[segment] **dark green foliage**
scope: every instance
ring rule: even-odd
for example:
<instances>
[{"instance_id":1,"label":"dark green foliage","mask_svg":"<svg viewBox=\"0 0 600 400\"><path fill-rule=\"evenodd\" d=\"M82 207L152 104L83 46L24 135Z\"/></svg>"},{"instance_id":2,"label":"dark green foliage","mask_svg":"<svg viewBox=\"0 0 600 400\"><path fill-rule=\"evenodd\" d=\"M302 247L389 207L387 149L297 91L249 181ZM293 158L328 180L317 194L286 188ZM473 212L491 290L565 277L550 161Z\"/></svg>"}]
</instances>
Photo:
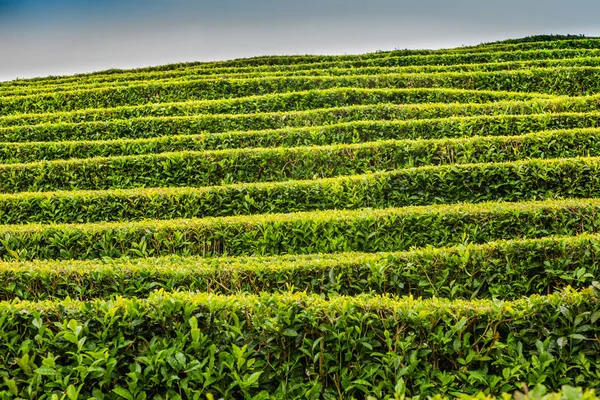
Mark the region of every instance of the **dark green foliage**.
<instances>
[{"instance_id":1,"label":"dark green foliage","mask_svg":"<svg viewBox=\"0 0 600 400\"><path fill-rule=\"evenodd\" d=\"M552 41L573 40L578 40L586 38L586 36L582 35L534 35L515 39L507 39L499 41L493 42L483 43L481 46L495 45L500 44L511 44L533 42L548 42ZM592 37L587 37L589 39L596 39L598 38Z\"/></svg>"},{"instance_id":2,"label":"dark green foliage","mask_svg":"<svg viewBox=\"0 0 600 400\"><path fill-rule=\"evenodd\" d=\"M511 302L395 299L364 295L350 298L335 297L330 300L304 294L269 294L223 297L214 295L158 292L145 299L118 299L110 301L0 304L0 350L3 360L0 367L6 376L5 394L34 396L79 392L79 396L140 398L212 395L216 398L324 398L377 396L450 394L480 392L499 393L541 384L551 387L583 385L592 388L600 386L600 379L596 376L600 309L599 292L591 289L580 292L567 291L546 297L536 296Z\"/></svg>"},{"instance_id":3,"label":"dark green foliage","mask_svg":"<svg viewBox=\"0 0 600 400\"><path fill-rule=\"evenodd\" d=\"M164 103L137 107L117 107L108 109L88 110L50 114L21 114L0 118L0 134L3 141L42 141L72 139L100 139L150 137L208 132L224 132L234 130L254 130L323 125L362 120L400 120L442 118L457 116L469 116L531 114L577 112L598 112L600 95L572 98L538 98L527 101L501 101L481 104L475 103L441 103L397 105L391 104L361 105L338 107L334 95L331 99L330 107L293 112L289 112L211 115L205 114L207 102ZM252 106L260 111L266 96L260 96ZM158 118L143 118L149 116L158 116ZM160 133L158 126L165 131ZM282 99L274 98L275 102Z\"/></svg>"},{"instance_id":4,"label":"dark green foliage","mask_svg":"<svg viewBox=\"0 0 600 400\"><path fill-rule=\"evenodd\" d=\"M596 400L594 389L600 387L600 52L599 38L548 35L446 50L404 50L340 56L270 56L210 63L185 63L126 71L116 70L66 77L0 82L0 399L54 400L279 399L445 399L486 400L501 399Z\"/></svg>"},{"instance_id":5,"label":"dark green foliage","mask_svg":"<svg viewBox=\"0 0 600 400\"><path fill-rule=\"evenodd\" d=\"M437 108L437 116L441 111L440 106L445 98L455 100L454 109L461 103L465 103L469 108L477 108L478 104L497 109L507 107L501 100L519 99L524 100L531 99L532 103L518 104L526 109L534 108L535 112L540 112L546 104L557 106L561 109L570 108L574 111L599 109L595 98L589 97L573 100L564 98L559 106L556 100L545 95L533 95L521 93L444 89L365 89L339 88L330 90L316 91L304 91L280 94L271 94L230 99L206 100L150 104L139 106L126 106L106 108L76 110L67 112L34 114L17 114L0 117L0 126L40 125L49 122L79 122L108 121L149 116L161 117L160 120L173 121L169 116L188 116L208 118L212 114L226 114L212 116L218 120L236 117L240 118L259 117L267 118L282 117L281 112L292 111L305 111L309 115L314 113L318 115L334 112L345 111L352 115L363 109L376 111L391 106L397 109L399 105L411 106L410 110L427 101L435 103L425 105L424 108ZM22 128L44 129L49 126L34 126ZM206 130L215 131L216 127L207 127ZM546 103L533 102L538 99Z\"/></svg>"}]
</instances>

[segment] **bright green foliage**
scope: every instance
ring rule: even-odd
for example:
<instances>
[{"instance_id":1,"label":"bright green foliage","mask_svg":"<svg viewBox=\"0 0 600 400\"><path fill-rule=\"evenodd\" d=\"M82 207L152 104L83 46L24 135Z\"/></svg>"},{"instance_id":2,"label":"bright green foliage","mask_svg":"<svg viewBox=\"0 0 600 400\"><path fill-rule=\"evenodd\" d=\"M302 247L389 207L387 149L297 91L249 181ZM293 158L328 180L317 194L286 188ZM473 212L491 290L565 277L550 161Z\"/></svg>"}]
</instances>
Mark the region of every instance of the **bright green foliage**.
<instances>
[{"instance_id":1,"label":"bright green foliage","mask_svg":"<svg viewBox=\"0 0 600 400\"><path fill-rule=\"evenodd\" d=\"M157 74L153 73L146 75L139 74L129 75L123 80L124 76L118 81L109 81L105 83L94 82L89 84L84 84L80 81L57 85L39 85L16 88L0 88L0 93L4 96L20 96L43 93L53 93L75 89L93 89L101 87L126 87L137 81L145 81L150 80L155 83L168 83L174 79L211 79L217 76L221 78L238 79L286 76L333 76L356 75L373 75L399 73L469 72L486 72L525 69L533 67L576 67L587 66L596 67L600 66L599 50L590 50L583 53L597 57L580 57L582 53L573 53L568 55L577 55L575 58L505 62L444 65L406 66L391 66L396 59L388 59L380 60L367 66L358 65L354 62L330 63L326 70L322 68L324 63L278 67L247 67L235 68L183 70ZM383 62L385 66L373 66Z\"/></svg>"},{"instance_id":2,"label":"bright green foliage","mask_svg":"<svg viewBox=\"0 0 600 400\"><path fill-rule=\"evenodd\" d=\"M19 342L4 340L0 348L4 357L16 360L2 365L3 370L12 380L6 389L15 395L28 392L36 396L49 392L62 393L72 386L85 396L114 393L134 399L139 395L169 397L181 392L187 396L212 394L216 398L239 394L247 398L320 397L343 395L361 397L368 394L379 398L397 395L421 395L510 391L521 388L521 381L531 387L542 384L552 387L597 383L596 360L587 356L600 350L595 338L600 332L600 295L597 290L590 289L579 292L569 290L548 296L537 295L511 302L401 299L368 295L324 299L302 293L222 296L201 293L197 294L156 292L145 299L122 299L79 302L71 300L36 303L20 302L0 304L0 327L6 338L19 338Z\"/></svg>"},{"instance_id":3,"label":"bright green foliage","mask_svg":"<svg viewBox=\"0 0 600 400\"><path fill-rule=\"evenodd\" d=\"M192 124L197 121L179 121L178 135L164 136L154 138L44 142L10 143L0 143L0 161L6 163L89 157L151 154L175 151L193 151L235 148L292 147L296 146L370 142L378 140L397 139L430 139L442 137L452 137L516 135L546 129L596 127L600 126L600 113L567 113L555 114L550 117L546 114L500 116L461 117L398 121L360 121L301 128L286 128L274 130L254 131L238 131L219 133L193 134L181 134L193 131L184 122ZM23 130L19 129L9 133L15 138L24 139ZM157 124L142 131L146 135L152 135L152 129L161 126ZM104 137L111 136L105 132ZM113 126L118 129L119 125Z\"/></svg>"},{"instance_id":4,"label":"bright green foliage","mask_svg":"<svg viewBox=\"0 0 600 400\"><path fill-rule=\"evenodd\" d=\"M156 105L121 107L106 109L86 109L72 112L33 114L17 114L0 118L0 130L5 136L4 141L21 141L20 137L25 134L29 140L57 140L69 138L92 139L127 137L153 137L162 135L153 131L154 124L160 124L164 135L181 134L180 129L186 129L189 134L203 132L222 132L234 129L256 130L323 125L353 121L387 119L407 120L464 116L581 112L598 111L598 95L571 98L563 97L544 98L540 97L527 101L502 101L486 103L435 103L398 105L390 104L361 105L338 107L345 102L332 100L329 107L295 112L261 112L260 98L253 106L255 112L248 114L204 114L206 102L192 102L160 103ZM153 129L150 134L141 132L149 129ZM157 115L161 118L143 118ZM118 123L121 127L113 127Z\"/></svg>"},{"instance_id":5,"label":"bright green foliage","mask_svg":"<svg viewBox=\"0 0 600 400\"><path fill-rule=\"evenodd\" d=\"M0 117L0 125L5 127L42 124L48 122L73 122L108 121L152 116L159 117L162 122L167 117L188 116L206 119L211 117L219 121L234 118L245 120L258 117L268 121L274 118L290 118L282 113L294 111L291 116L326 118L325 112L335 111L338 118L345 115L352 120L358 120L358 113L363 112L388 113L388 118L414 118L418 115L412 111L416 108L428 110L430 115L439 116L443 113L452 115L461 103L470 110L466 113L470 115L481 109L483 113L503 108L515 106L528 112L538 111L545 108L576 111L598 110L597 96L586 96L578 98L554 97L538 94L447 89L365 89L340 88L321 91L303 91L280 94L273 94L227 99L174 102L105 108L93 108L53 113L16 114ZM450 109L440 108L443 99L452 99L457 100ZM531 101L515 103L509 100L514 98ZM216 131L208 125L203 130ZM410 99L416 103L405 103ZM386 100L389 102L376 102L379 100ZM406 105L399 109L398 104ZM428 100L434 103L422 103ZM180 120L171 118L171 122ZM227 112L234 114L220 115Z\"/></svg>"},{"instance_id":6,"label":"bright green foliage","mask_svg":"<svg viewBox=\"0 0 600 400\"><path fill-rule=\"evenodd\" d=\"M598 398L596 394L595 390L583 390L579 387L576 388L568 385L563 385L559 392L548 393L547 388L543 385L539 384L530 389L524 386L525 392L518 391L514 391L514 399L525 400L594 400ZM469 395L461 394L458 398L462 400L493 400L498 399L509 400L513 399L510 393L504 393L501 397L497 397L486 395L483 393L479 393L475 395ZM438 394L432 397L432 399L436 400L449 399L445 397Z\"/></svg>"},{"instance_id":7,"label":"bright green foliage","mask_svg":"<svg viewBox=\"0 0 600 400\"><path fill-rule=\"evenodd\" d=\"M144 296L159 288L167 290L191 290L227 294L256 292L256 288L266 291L278 291L298 290L330 296L334 294L355 295L362 293L383 293L419 297L516 299L522 296L553 291L568 286L584 288L592 284L600 272L600 236L583 234L578 236L492 242L480 245L468 244L445 248L428 248L405 252L316 254L261 257L229 257L213 258L169 256L154 258L107 259L102 264L95 261L60 261L8 262L0 264L0 278L5 284L0 290L0 299L7 300L17 298L26 300L72 298L86 299L116 295L130 296ZM152 254L146 245L140 245L131 255Z\"/></svg>"},{"instance_id":8,"label":"bright green foliage","mask_svg":"<svg viewBox=\"0 0 600 400\"><path fill-rule=\"evenodd\" d=\"M9 259L90 259L127 256L136 257L157 256L170 254L215 256L224 255L264 255L354 251L368 252L399 251L430 245L445 246L466 242L481 243L492 240L519 238L536 238L548 235L570 235L586 232L600 232L600 200L571 200L495 204L459 205L394 208L379 210L363 209L351 211L332 210L306 213L272 214L216 218L86 224L44 225L17 225L0 227L0 256Z\"/></svg>"},{"instance_id":9,"label":"bright green foliage","mask_svg":"<svg viewBox=\"0 0 600 400\"><path fill-rule=\"evenodd\" d=\"M88 222L207 217L336 209L378 208L465 202L477 203L494 200L509 201L562 198L583 198L600 196L600 161L597 157L576 159L558 159L500 163L489 163L417 168L325 179L271 183L238 184L197 188L174 188L28 193L0 195L0 222L7 224Z\"/></svg>"},{"instance_id":10,"label":"bright green foliage","mask_svg":"<svg viewBox=\"0 0 600 400\"><path fill-rule=\"evenodd\" d=\"M254 149L239 149L199 152L172 152L137 156L103 157L62 161L0 165L0 192L11 193L23 191L76 190L91 190L119 188L177 186L191 187L248 182L270 182L329 177L420 166L485 162L499 162L532 158L554 158L584 156L600 156L600 129L530 133L524 136L506 137L479 137L460 139L404 141L392 140L345 145L311 146L290 148Z\"/></svg>"},{"instance_id":11,"label":"bright green foliage","mask_svg":"<svg viewBox=\"0 0 600 400\"><path fill-rule=\"evenodd\" d=\"M600 60L600 39L569 35L543 35L455 49L394 51L342 56L274 56L206 63L185 63L131 70L111 70L73 76L39 78L0 83L0 399L56 400L277 399L491 399L595 400L600 384Z\"/></svg>"},{"instance_id":12,"label":"bright green foliage","mask_svg":"<svg viewBox=\"0 0 600 400\"><path fill-rule=\"evenodd\" d=\"M436 88L451 88L477 90L496 90L556 94L577 96L596 93L600 88L600 67L568 67L564 68L534 68L524 71L464 72L449 72L425 74L402 74L298 77L272 77L249 79L212 79L171 81L167 83L151 82L123 87L113 87L77 90L0 98L0 115L8 115L18 113L34 113L60 111L68 111L80 108L105 107L127 105L139 105L151 102L214 99L239 97L277 92L289 92L313 89L327 89L340 87L377 88L409 88L413 87Z\"/></svg>"}]
</instances>

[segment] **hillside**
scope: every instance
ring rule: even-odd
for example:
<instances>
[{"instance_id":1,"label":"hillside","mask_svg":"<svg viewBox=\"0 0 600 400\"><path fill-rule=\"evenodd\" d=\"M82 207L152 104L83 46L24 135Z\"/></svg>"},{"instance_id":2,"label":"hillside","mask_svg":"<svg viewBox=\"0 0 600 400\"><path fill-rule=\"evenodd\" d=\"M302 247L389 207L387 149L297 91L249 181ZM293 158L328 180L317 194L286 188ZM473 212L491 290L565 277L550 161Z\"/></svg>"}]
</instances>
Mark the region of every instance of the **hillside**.
<instances>
[{"instance_id":1,"label":"hillside","mask_svg":"<svg viewBox=\"0 0 600 400\"><path fill-rule=\"evenodd\" d=\"M572 387L600 388L600 80L600 38L545 36L442 50L402 50L343 56L274 56L0 82L0 306L0 398L141 399L393 398L484 393L493 396L543 385L550 391L565 390L563 398L574 399Z\"/></svg>"}]
</instances>

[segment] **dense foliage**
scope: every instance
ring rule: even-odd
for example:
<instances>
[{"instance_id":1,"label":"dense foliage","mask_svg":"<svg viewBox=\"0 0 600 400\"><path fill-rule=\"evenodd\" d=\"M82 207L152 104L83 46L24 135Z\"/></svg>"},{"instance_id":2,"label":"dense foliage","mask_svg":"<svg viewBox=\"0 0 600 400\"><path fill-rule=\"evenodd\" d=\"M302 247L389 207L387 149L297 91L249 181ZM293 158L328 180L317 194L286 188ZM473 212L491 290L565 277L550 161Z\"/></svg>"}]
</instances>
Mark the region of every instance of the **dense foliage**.
<instances>
[{"instance_id":1,"label":"dense foliage","mask_svg":"<svg viewBox=\"0 0 600 400\"><path fill-rule=\"evenodd\" d=\"M0 82L0 399L386 399L423 398L593 400L600 385L600 76L600 38L549 35L443 50L400 50L359 55L259 57L210 63L187 63L68 76Z\"/></svg>"}]
</instances>

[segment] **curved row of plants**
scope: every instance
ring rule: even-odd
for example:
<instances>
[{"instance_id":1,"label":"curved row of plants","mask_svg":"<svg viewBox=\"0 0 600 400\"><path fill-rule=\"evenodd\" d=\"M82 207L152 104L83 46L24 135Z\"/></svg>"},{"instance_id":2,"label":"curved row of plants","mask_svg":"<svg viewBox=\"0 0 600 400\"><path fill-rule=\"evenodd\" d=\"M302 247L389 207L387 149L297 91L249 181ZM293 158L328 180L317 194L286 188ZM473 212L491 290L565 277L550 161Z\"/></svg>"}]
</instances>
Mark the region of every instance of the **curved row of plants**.
<instances>
[{"instance_id":1,"label":"curved row of plants","mask_svg":"<svg viewBox=\"0 0 600 400\"><path fill-rule=\"evenodd\" d=\"M600 107L600 39L565 36L534 37L455 49L380 52L365 55L266 57L210 63L185 63L126 71L114 70L69 77L53 77L0 83L0 384L0 399L168 399L391 398L448 396L482 400L517 390L537 400L595 399L595 393L574 387L600 388L597 366L600 349Z\"/></svg>"},{"instance_id":2,"label":"curved row of plants","mask_svg":"<svg viewBox=\"0 0 600 400\"><path fill-rule=\"evenodd\" d=\"M507 61L492 63L480 63L441 65L407 66L359 66L353 65L349 67L335 64L325 68L310 64L308 69L281 70L277 69L273 71L258 71L253 68L246 68L241 71L234 69L226 69L214 71L183 71L152 77L146 81L154 84L176 82L181 79L186 80L213 79L217 77L221 79L245 79L287 76L305 76L309 77L328 76L397 74L402 73L412 74L420 73L463 72L487 72L513 70L522 70L534 67L540 68L589 67L600 67L600 52L592 50L593 57L588 56L568 58L519 61ZM121 81L95 82L86 84L79 81L57 85L24 87L9 90L0 86L0 96L5 98L35 94L59 92L77 90L126 87L138 84L141 79L128 79Z\"/></svg>"},{"instance_id":3,"label":"curved row of plants","mask_svg":"<svg viewBox=\"0 0 600 400\"><path fill-rule=\"evenodd\" d=\"M376 89L347 87L318 90L307 90L282 93L250 96L232 99L202 100L175 102L166 102L151 104L102 108L89 108L71 111L35 113L20 113L0 117L0 126L29 125L50 122L94 121L119 119L146 116L188 116L202 114L252 114L326 109L345 106L390 104L407 105L426 103L480 103L508 101L514 99L523 101L550 98L550 96L524 93L493 91L485 91L439 88L382 88Z\"/></svg>"},{"instance_id":4,"label":"curved row of plants","mask_svg":"<svg viewBox=\"0 0 600 400\"><path fill-rule=\"evenodd\" d=\"M441 248L431 248L402 252L317 254L262 257L229 257L213 258L168 256L130 259L126 258L106 260L103 264L96 261L55 261L5 262L0 264L0 276L4 284L0 289L0 300L54 300L67 298L85 300L115 296L144 297L161 288L168 291L183 290L225 294L298 291L320 294L328 297L337 295L386 294L419 298L440 297L450 299L515 299L536 294L556 292L567 286L583 289L593 284L600 270L600 235L583 234L576 236L499 241L476 245L472 244ZM139 246L139 253L149 252L147 247Z\"/></svg>"},{"instance_id":5,"label":"curved row of plants","mask_svg":"<svg viewBox=\"0 0 600 400\"><path fill-rule=\"evenodd\" d=\"M147 188L84 191L32 192L0 195L0 220L2 224L91 222L141 220L147 219L164 220L182 218L213 217L335 209L380 208L467 202L474 203L490 201L523 201L540 199L597 197L600 185L600 164L597 157L572 159L531 160L516 162L438 166L302 181L274 182L191 188Z\"/></svg>"},{"instance_id":6,"label":"curved row of plants","mask_svg":"<svg viewBox=\"0 0 600 400\"><path fill-rule=\"evenodd\" d=\"M73 112L42 114L22 114L0 118L0 135L4 136L3 141L52 141L74 139L96 139L150 137L206 132L223 132L239 130L258 130L323 125L362 120L398 120L444 118L455 116L471 117L489 115L542 114L598 111L600 95L546 99L497 101L486 103L474 103L465 98L468 103L436 103L414 104L373 104L361 105L363 101L380 96L453 96L453 90L434 90L431 94L424 88L424 94L419 90L409 93L386 92L361 93L350 89L350 91L336 92L329 96L325 93L313 95L309 92L292 94L290 98L308 100L306 105L293 104L281 97L263 98L247 104L259 109L249 114L205 114L212 106L229 108L229 104L205 102L167 103L154 105L108 109L90 109ZM264 100L266 107L281 108L276 112L265 112L259 108ZM313 108L313 97L326 108ZM458 90L456 98L469 94ZM300 111L283 111L287 108L300 108ZM341 98L333 101L339 94ZM359 105L352 105L353 100ZM471 97L476 100L478 95Z\"/></svg>"},{"instance_id":7,"label":"curved row of plants","mask_svg":"<svg viewBox=\"0 0 600 400\"><path fill-rule=\"evenodd\" d=\"M444 247L467 242L480 243L503 239L538 238L550 235L571 235L600 232L600 199L567 199L511 203L457 204L379 209L333 210L278 214L259 214L243 216L192 219L150 220L131 222L113 222L55 225L32 224L0 226L0 257L7 259L92 259L172 255L235 256L320 253L401 251L424 246Z\"/></svg>"},{"instance_id":8,"label":"curved row of plants","mask_svg":"<svg viewBox=\"0 0 600 400\"><path fill-rule=\"evenodd\" d=\"M4 130L5 136L0 135L0 163L24 163L46 160L152 154L168 152L281 147L316 146L370 142L378 140L464 138L476 136L497 136L522 135L526 133L547 130L594 128L600 127L600 112L584 113L537 114L439 118L415 120L364 120L325 125L257 131L232 131L220 133L193 134L193 132L202 131L198 119L159 120L127 121L113 124L104 131L94 130L93 133L102 134L105 140L70 140L41 142L23 141L29 139L56 139L65 134L64 125L50 128ZM146 122L145 130L139 131L134 127L134 122ZM87 124L79 135L86 135L95 124ZM165 136L167 130L163 125L169 123L170 129L177 134ZM137 133L147 136L140 138L126 138ZM1 139L8 140L14 139L21 141L4 143Z\"/></svg>"},{"instance_id":9,"label":"curved row of plants","mask_svg":"<svg viewBox=\"0 0 600 400\"><path fill-rule=\"evenodd\" d=\"M63 111L71 111L79 109L113 107L123 105L141 105L150 102L169 102L187 100L204 100L242 97L279 92L290 92L341 87L371 88L451 88L473 90L496 90L576 96L597 93L600 81L598 77L600 69L595 67L571 67L567 68L533 68L525 70L486 72L458 72L423 74L402 74L304 77L274 77L247 79L224 79L176 81L164 84L147 83L125 87L77 90L46 94L0 98L0 115L8 115L18 113L33 113Z\"/></svg>"},{"instance_id":10,"label":"curved row of plants","mask_svg":"<svg viewBox=\"0 0 600 400\"><path fill-rule=\"evenodd\" d=\"M559 158L583 156L600 156L600 129L560 130L514 136L495 136L420 140L384 140L352 144L293 147L170 152L132 156L98 157L13 164L0 164L0 192L11 193L26 191L80 190L96 190L118 188L157 187L194 187L215 185L312 179L424 166L450 164L455 165L486 162L504 162L535 158Z\"/></svg>"}]
</instances>

